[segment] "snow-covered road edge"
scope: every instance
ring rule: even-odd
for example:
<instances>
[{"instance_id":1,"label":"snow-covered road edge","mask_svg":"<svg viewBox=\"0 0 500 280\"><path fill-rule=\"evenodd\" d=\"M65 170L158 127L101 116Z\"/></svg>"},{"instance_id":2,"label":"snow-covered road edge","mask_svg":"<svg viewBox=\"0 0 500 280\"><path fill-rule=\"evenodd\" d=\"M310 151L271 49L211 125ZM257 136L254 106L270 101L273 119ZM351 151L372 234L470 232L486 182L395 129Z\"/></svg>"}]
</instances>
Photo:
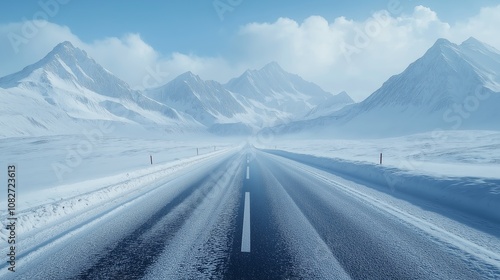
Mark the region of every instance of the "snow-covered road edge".
<instances>
[{"instance_id":1,"label":"snow-covered road edge","mask_svg":"<svg viewBox=\"0 0 500 280\"><path fill-rule=\"evenodd\" d=\"M99 205L105 204L131 193L144 191L142 188L159 180L172 175L188 167L226 156L240 150L242 146L238 146L222 150L199 156L176 160L171 162L113 176L77 183L80 184L98 185L101 183L100 187L85 193L70 197L61 197L54 200L37 206L24 209L16 213L18 221L16 230L18 234L25 235L29 235L38 230L48 227L80 214L88 209L92 209ZM6 229L7 217L7 211L0 211L0 218L2 226L0 229L0 236L1 242L6 242L7 233Z\"/></svg>"},{"instance_id":2,"label":"snow-covered road edge","mask_svg":"<svg viewBox=\"0 0 500 280\"><path fill-rule=\"evenodd\" d=\"M395 168L361 162L354 162L337 159L313 156L313 155L293 153L279 150L262 150L275 155L284 157L355 179L367 182L380 187L390 193L401 193L432 201L439 205L444 205L483 218L494 221L500 221L500 180L480 178L464 177L435 177L414 173Z\"/></svg>"}]
</instances>

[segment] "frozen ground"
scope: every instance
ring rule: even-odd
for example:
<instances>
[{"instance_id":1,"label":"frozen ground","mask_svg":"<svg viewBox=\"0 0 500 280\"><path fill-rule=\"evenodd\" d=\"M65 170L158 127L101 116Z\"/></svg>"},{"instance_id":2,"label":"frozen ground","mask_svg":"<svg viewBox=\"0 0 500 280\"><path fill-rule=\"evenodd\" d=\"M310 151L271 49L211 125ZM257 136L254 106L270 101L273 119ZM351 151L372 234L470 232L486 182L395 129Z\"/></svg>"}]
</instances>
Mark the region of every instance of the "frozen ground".
<instances>
[{"instance_id":1,"label":"frozen ground","mask_svg":"<svg viewBox=\"0 0 500 280\"><path fill-rule=\"evenodd\" d=\"M378 164L380 153L383 153L383 165L415 173L441 177L445 176L464 177L500 178L500 132L488 131L447 131L445 132L426 133L394 138L374 139L362 139L358 140L348 139L342 140L341 136L337 139L320 139L314 136L302 140L274 138L268 136L264 137L264 141L260 140L255 141L255 145L262 148L282 150L291 152L363 163Z\"/></svg>"},{"instance_id":2,"label":"frozen ground","mask_svg":"<svg viewBox=\"0 0 500 280\"><path fill-rule=\"evenodd\" d=\"M187 140L168 136L163 137L153 136L143 139L136 137L109 137L82 134L82 135L49 136L30 138L8 138L0 139L0 164L6 171L7 165L13 164L17 165L17 178L18 211L44 203L82 194L102 187L103 182L108 184L132 172L151 167L149 156L153 157L154 166L177 161L181 159L195 158L198 152L200 156L206 154L233 146L237 141L214 139L200 135L184 136ZM3 206L6 198L2 195L0 202Z\"/></svg>"},{"instance_id":3,"label":"frozen ground","mask_svg":"<svg viewBox=\"0 0 500 280\"><path fill-rule=\"evenodd\" d=\"M379 187L394 195L408 195L461 210L461 212L500 222L500 133L484 131L451 131L438 134L428 133L396 138L355 140L290 140L266 138L268 140L264 146L257 141L256 147L267 148L269 152L324 169ZM379 152L383 152L383 165L379 164Z\"/></svg>"},{"instance_id":4,"label":"frozen ground","mask_svg":"<svg viewBox=\"0 0 500 280\"><path fill-rule=\"evenodd\" d=\"M2 164L6 171L7 165L16 164L16 216L18 220L16 232L24 242L22 247L27 250L36 248L38 242L83 222L89 217L105 209L149 192L158 181L174 178L215 161L239 149L237 142L214 140L205 136L202 142L194 137L190 140L169 140L154 138L140 140L136 138L101 138L97 141L91 141L80 135L50 136L32 138L6 138L0 140L0 154L2 154ZM7 221L7 195L0 197L0 205L5 205L0 210L0 217L2 225L0 229L0 241L7 243L6 225ZM58 175L55 163L63 166L64 173ZM150 161L150 155L153 155L153 166Z\"/></svg>"}]
</instances>

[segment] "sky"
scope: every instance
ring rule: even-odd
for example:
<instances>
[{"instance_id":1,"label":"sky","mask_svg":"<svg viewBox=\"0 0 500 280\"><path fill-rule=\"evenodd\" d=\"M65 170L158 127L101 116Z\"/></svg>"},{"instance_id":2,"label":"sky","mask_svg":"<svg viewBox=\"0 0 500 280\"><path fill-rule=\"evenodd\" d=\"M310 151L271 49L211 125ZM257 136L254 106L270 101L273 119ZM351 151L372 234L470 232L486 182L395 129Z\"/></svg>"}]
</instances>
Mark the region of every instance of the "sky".
<instances>
[{"instance_id":1,"label":"sky","mask_svg":"<svg viewBox=\"0 0 500 280\"><path fill-rule=\"evenodd\" d=\"M294 73L334 94L345 91L357 101L361 101L377 89L390 77L401 72L411 63L423 55L438 38L446 38L458 44L472 36L500 50L500 4L498 0L456 1L434 0L367 0L351 1L317 0L306 1L288 0L263 1L259 0L199 0L141 1L49 0L27 1L1 1L0 6L0 76L11 74L42 58L57 44L66 40L83 49L99 63L136 89L163 85L185 71L191 71L204 79L216 80L222 83L240 75L247 69L258 69L275 60L288 72ZM157 77L153 83L144 77Z\"/></svg>"}]
</instances>

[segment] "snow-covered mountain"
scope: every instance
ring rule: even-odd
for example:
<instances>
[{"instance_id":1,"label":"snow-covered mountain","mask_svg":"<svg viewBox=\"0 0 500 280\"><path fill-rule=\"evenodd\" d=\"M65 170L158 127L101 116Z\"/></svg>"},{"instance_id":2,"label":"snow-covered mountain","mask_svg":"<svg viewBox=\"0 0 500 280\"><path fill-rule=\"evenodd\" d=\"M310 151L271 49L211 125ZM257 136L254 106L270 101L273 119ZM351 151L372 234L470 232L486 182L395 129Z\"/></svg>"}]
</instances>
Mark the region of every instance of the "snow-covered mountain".
<instances>
[{"instance_id":1,"label":"snow-covered mountain","mask_svg":"<svg viewBox=\"0 0 500 280\"><path fill-rule=\"evenodd\" d=\"M248 70L239 77L231 80L226 84L226 88L242 96L250 103L258 103L263 105L271 111L279 111L287 114L289 119L294 120L301 119L305 116L315 111L319 114L327 108L334 109L339 109L354 102L345 92L335 96L330 93L326 92L317 85L313 83L303 80L300 76L286 72L275 62L271 62L259 70Z\"/></svg>"},{"instance_id":2,"label":"snow-covered mountain","mask_svg":"<svg viewBox=\"0 0 500 280\"><path fill-rule=\"evenodd\" d=\"M188 114L201 123L207 126L220 122L225 122L228 120L237 119L237 114L247 114L246 109L234 98L233 94L224 88L220 83L213 81L204 81L198 76L190 72L186 72L165 85L158 88L146 91L145 94L155 100L162 103L176 108L184 113Z\"/></svg>"},{"instance_id":3,"label":"snow-covered mountain","mask_svg":"<svg viewBox=\"0 0 500 280\"><path fill-rule=\"evenodd\" d=\"M271 63L259 70L249 70L225 85L212 81L205 81L191 72L184 73L163 86L141 92L131 89L129 85L112 74L87 55L85 51L74 47L70 42L62 42L41 60L16 73L0 78L0 92L3 102L0 106L0 124L4 129L0 136L36 135L78 133L83 129L105 123L112 123L117 127L133 125L137 127L155 128L160 127L167 130L205 130L220 134L249 134L263 127L286 123L295 120L326 115L354 102L345 92L335 96L326 92L316 85L285 71L276 63Z\"/></svg>"},{"instance_id":4,"label":"snow-covered mountain","mask_svg":"<svg viewBox=\"0 0 500 280\"><path fill-rule=\"evenodd\" d=\"M328 99L321 103L305 115L303 119L312 119L320 117L329 115L334 113L349 105L355 104L350 96L344 91Z\"/></svg>"},{"instance_id":5,"label":"snow-covered mountain","mask_svg":"<svg viewBox=\"0 0 500 280\"><path fill-rule=\"evenodd\" d=\"M256 128L285 123L311 115L321 116L332 112L354 102L345 92L336 96L326 92L316 85L305 81L298 76L286 72L278 64L273 62L258 70L248 70L239 77L231 80L225 85L212 81L205 81L190 72L184 73L165 85L155 89L147 90L145 95L159 102L177 109L182 112L191 116L199 122L207 126L212 132L222 133L226 130L233 130L237 133L249 132Z\"/></svg>"},{"instance_id":6,"label":"snow-covered mountain","mask_svg":"<svg viewBox=\"0 0 500 280\"><path fill-rule=\"evenodd\" d=\"M454 44L444 39L440 39L419 59L413 63L402 73L392 77L364 101L347 107L328 116L308 121L302 121L279 127L283 131L299 131L306 130L312 127L317 130L327 130L336 133L345 133L359 135L385 136L419 132L437 129L453 130L460 129L500 129L500 68L500 52L492 47L488 46L473 38L471 38L459 45Z\"/></svg>"},{"instance_id":7,"label":"snow-covered mountain","mask_svg":"<svg viewBox=\"0 0 500 280\"><path fill-rule=\"evenodd\" d=\"M128 85L103 68L86 54L86 52L75 47L69 42L63 42L57 46L41 60L31 65L26 67L20 72L4 77L0 79L0 84L11 87L19 85L21 83L29 81L34 82L44 83L49 86L54 86L55 80L61 80L72 84L76 87L82 87L97 93L108 96L117 98L130 97L131 91Z\"/></svg>"},{"instance_id":8,"label":"snow-covered mountain","mask_svg":"<svg viewBox=\"0 0 500 280\"><path fill-rule=\"evenodd\" d=\"M142 126L154 126L177 127L181 124L187 126L200 126L194 120L161 103L155 101L132 89L124 82L116 77L93 60L82 50L75 48L70 42L63 42L55 47L49 54L39 61L16 73L0 78L0 92L2 100L0 107L0 124L4 128L0 136L55 134L78 132L85 127L91 127L104 122L110 122L118 125L125 124L138 124Z\"/></svg>"}]
</instances>

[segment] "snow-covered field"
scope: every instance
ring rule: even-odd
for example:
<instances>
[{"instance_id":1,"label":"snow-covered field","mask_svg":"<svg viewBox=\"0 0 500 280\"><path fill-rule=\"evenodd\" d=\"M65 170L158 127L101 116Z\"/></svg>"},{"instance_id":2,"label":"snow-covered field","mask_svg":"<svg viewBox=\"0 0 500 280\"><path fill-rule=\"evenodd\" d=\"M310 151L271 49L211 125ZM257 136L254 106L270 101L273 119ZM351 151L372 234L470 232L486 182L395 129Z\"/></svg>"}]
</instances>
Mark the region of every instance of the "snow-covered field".
<instances>
[{"instance_id":1,"label":"snow-covered field","mask_svg":"<svg viewBox=\"0 0 500 280\"><path fill-rule=\"evenodd\" d=\"M111 176L124 176L128 173L151 167L151 155L153 160L153 167L187 158L196 158L197 153L201 156L216 151L232 147L236 141L216 139L201 135L185 136L188 140L167 135L165 137L149 136L144 139L137 137L120 137L116 136L106 137L98 137L82 135L49 136L26 138L8 138L0 139L0 164L6 169L8 165L13 164L17 165L17 180L18 210L69 197L82 194L102 187L102 182L112 182L117 179ZM4 203L7 197L1 196L0 203ZM92 183L97 179L97 183Z\"/></svg>"},{"instance_id":2,"label":"snow-covered field","mask_svg":"<svg viewBox=\"0 0 500 280\"><path fill-rule=\"evenodd\" d=\"M215 151L210 151L198 156L188 156L182 159L176 159L144 168L140 168L116 175L85 181L71 185L66 185L30 193L18 199L23 200L35 199L38 194L48 198L45 203L40 205L18 210L16 214L17 219L16 231L22 243L17 252L17 256L25 258L22 262L36 259L41 254L50 251L52 247L86 229L106 216L114 214L125 206L144 199L144 197L152 198L160 188L165 189L169 196L174 197L179 193L180 186L184 186L184 181L189 181L199 173L207 172L207 168L227 158L242 148L237 145L228 145ZM0 214L3 223L0 229L0 238L3 242L7 242L8 231L5 229L7 213L3 210ZM44 191L49 191L51 195L46 195ZM160 203L165 202L158 198ZM144 207L149 209L149 204ZM3 274L8 270L2 270Z\"/></svg>"},{"instance_id":3,"label":"snow-covered field","mask_svg":"<svg viewBox=\"0 0 500 280\"><path fill-rule=\"evenodd\" d=\"M380 153L383 153L383 165L396 168L414 173L441 177L445 176L464 177L500 178L500 132L494 131L442 131L425 133L393 138L371 139L360 139L356 140L350 139L323 139L319 137L313 139L287 139L266 137L264 141L256 141L255 145L261 148L282 150L291 152L363 163L374 164L379 164Z\"/></svg>"},{"instance_id":4,"label":"snow-covered field","mask_svg":"<svg viewBox=\"0 0 500 280\"><path fill-rule=\"evenodd\" d=\"M325 139L321 140L298 140L266 138L268 142L256 141L255 145L276 154L314 166L327 169L332 172L365 182L377 188L381 188L394 195L408 195L451 207L476 216L500 221L500 133L485 131L449 131L440 133L438 138L437 133L427 133L396 138L352 140ZM383 153L383 164L379 165L380 153Z\"/></svg>"},{"instance_id":5,"label":"snow-covered field","mask_svg":"<svg viewBox=\"0 0 500 280\"><path fill-rule=\"evenodd\" d=\"M7 165L15 164L17 172L16 201L17 233L24 239L44 231L48 228L58 227L69 222L73 219L82 222L81 214L92 213L107 205L113 205L122 200L126 200L146 193L160 181L173 178L204 165L232 153L241 148L236 141L209 139L205 136L205 141L197 140L183 140L152 138L148 139L128 138L103 138L93 142L82 136L73 135L71 136L49 136L33 138L6 138L0 140L0 154L2 154L2 165L6 169ZM1 226L0 239L6 243L7 207L0 209ZM7 205L7 196L1 196L0 205ZM151 165L150 156L153 156L153 165ZM61 166L60 170L53 166Z\"/></svg>"}]
</instances>

